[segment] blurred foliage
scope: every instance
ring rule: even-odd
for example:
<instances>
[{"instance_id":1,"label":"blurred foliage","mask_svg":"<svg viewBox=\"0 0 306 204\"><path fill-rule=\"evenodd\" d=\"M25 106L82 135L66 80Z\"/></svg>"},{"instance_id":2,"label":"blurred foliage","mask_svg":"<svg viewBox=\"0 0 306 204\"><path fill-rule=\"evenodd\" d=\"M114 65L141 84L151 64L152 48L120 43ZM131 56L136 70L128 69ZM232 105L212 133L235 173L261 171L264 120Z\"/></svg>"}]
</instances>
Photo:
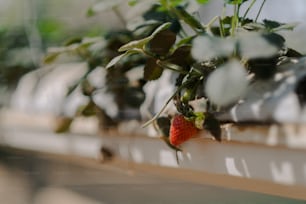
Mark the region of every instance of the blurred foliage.
<instances>
[{"instance_id":1,"label":"blurred foliage","mask_svg":"<svg viewBox=\"0 0 306 204\"><path fill-rule=\"evenodd\" d=\"M105 69L107 73L106 89L114 95L116 103L120 110L130 107L139 108L146 97L142 87L149 81L158 80L163 74L164 70L170 70L178 76L174 85L176 88L173 94L159 112L149 121L145 125L157 120L168 104L173 100L178 112L210 132L216 140L220 140L220 122L213 117L215 113L239 101L243 96L249 83L249 79L256 80L264 80L270 78L276 73L278 65L286 58L303 56L291 48L287 47L285 38L277 32L283 30L292 30L296 24L287 24L266 19L262 22L258 22L257 19L261 12L265 1L262 2L255 19L248 19L248 13L253 7L256 0L224 0L223 12L204 24L192 13L188 11L189 1L183 0L161 0L153 2L149 8L143 11L141 18L136 23L126 22L126 29L111 31L97 38L81 38L72 40L64 46L50 50L45 59L45 63L51 63L63 54L74 54L88 63L88 72L70 89L70 93L87 78L88 74L96 69ZM110 1L101 0L88 9L87 15L92 16L107 9L111 9L121 18L123 18L118 7L123 0ZM207 104L206 109L198 114L190 103L204 98ZM141 77L127 78L127 72L138 69L142 70ZM224 16L225 11L229 6L234 9L232 15ZM208 1L206 0L195 1L204 7ZM143 1L129 1L130 5L135 6ZM240 9L242 5L246 6L245 12ZM163 126L162 131L168 128ZM91 93L86 96L92 97Z\"/></svg>"},{"instance_id":2,"label":"blurred foliage","mask_svg":"<svg viewBox=\"0 0 306 204\"><path fill-rule=\"evenodd\" d=\"M48 44L45 46L49 46L51 42L52 43L59 43L62 39L63 41L63 36L65 36L64 30L64 26L61 22L54 19L49 18L43 18L38 20L37 27L45 44Z\"/></svg>"},{"instance_id":3,"label":"blurred foliage","mask_svg":"<svg viewBox=\"0 0 306 204\"><path fill-rule=\"evenodd\" d=\"M40 43L34 46L30 45L30 36L29 32L25 26L5 27L0 27L0 86L11 88L14 88L20 79L24 74L41 66L41 59L39 56L43 55L48 47L62 43L79 33L77 35L81 37L88 36L94 36L101 35L102 31L102 27L92 27L88 29L80 28L77 32L69 30L59 21L52 18L42 18L37 21L37 27L39 34L39 39Z\"/></svg>"},{"instance_id":4,"label":"blurred foliage","mask_svg":"<svg viewBox=\"0 0 306 204\"><path fill-rule=\"evenodd\" d=\"M8 86L8 87L16 85L16 84L22 75L36 68L36 63L32 59L30 49L29 51L28 39L24 29L21 27L17 27L19 28L3 29L0 30L0 86Z\"/></svg>"}]
</instances>

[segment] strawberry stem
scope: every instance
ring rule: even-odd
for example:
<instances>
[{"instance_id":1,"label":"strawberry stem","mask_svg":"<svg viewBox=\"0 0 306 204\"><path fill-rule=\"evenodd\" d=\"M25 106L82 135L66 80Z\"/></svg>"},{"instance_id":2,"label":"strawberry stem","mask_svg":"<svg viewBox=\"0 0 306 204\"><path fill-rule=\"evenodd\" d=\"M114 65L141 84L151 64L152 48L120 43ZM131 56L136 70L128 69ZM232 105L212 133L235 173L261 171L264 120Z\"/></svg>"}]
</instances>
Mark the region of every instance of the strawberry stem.
<instances>
[{"instance_id":1,"label":"strawberry stem","mask_svg":"<svg viewBox=\"0 0 306 204\"><path fill-rule=\"evenodd\" d=\"M174 93L166 102L158 113L152 118L144 124L143 123L142 128L146 127L156 120L162 113L166 108L172 99L186 86L183 83Z\"/></svg>"},{"instance_id":2,"label":"strawberry stem","mask_svg":"<svg viewBox=\"0 0 306 204\"><path fill-rule=\"evenodd\" d=\"M179 165L179 161L178 152L180 151L176 150L176 152L175 152L177 164Z\"/></svg>"}]
</instances>

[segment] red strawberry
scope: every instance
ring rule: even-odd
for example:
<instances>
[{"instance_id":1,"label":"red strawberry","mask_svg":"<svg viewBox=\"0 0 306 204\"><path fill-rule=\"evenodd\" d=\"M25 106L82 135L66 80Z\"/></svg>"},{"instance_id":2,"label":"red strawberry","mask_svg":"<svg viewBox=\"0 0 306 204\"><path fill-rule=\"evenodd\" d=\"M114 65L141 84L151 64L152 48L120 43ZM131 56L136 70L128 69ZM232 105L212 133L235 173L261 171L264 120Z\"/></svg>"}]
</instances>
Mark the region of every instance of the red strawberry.
<instances>
[{"instance_id":1,"label":"red strawberry","mask_svg":"<svg viewBox=\"0 0 306 204\"><path fill-rule=\"evenodd\" d=\"M172 121L170 128L170 143L175 146L177 146L188 140L196 135L199 131L191 121L186 120L184 116L182 115L175 115Z\"/></svg>"}]
</instances>

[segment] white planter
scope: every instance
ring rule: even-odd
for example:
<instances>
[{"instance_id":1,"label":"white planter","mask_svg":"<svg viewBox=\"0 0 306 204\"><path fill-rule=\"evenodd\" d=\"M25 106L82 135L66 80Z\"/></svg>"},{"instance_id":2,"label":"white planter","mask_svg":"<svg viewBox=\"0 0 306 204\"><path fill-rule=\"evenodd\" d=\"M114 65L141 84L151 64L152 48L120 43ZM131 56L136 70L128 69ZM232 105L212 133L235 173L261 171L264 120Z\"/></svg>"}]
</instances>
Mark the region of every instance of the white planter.
<instances>
[{"instance_id":1,"label":"white planter","mask_svg":"<svg viewBox=\"0 0 306 204\"><path fill-rule=\"evenodd\" d=\"M154 174L186 180L190 182L211 184L226 187L288 197L291 198L306 199L306 126L302 125L245 125L241 126L229 125L223 127L223 141L220 143L213 140L204 132L201 138L193 139L183 145L183 153L178 153L179 165L177 161L175 152L168 147L163 141L157 138L148 137L137 130L126 128L125 134L117 131L102 133L102 137L91 134L86 134L85 127L82 134L77 134L73 128L71 133L57 135L52 132L53 119L49 117L34 117L8 111L1 111L1 145L40 152L78 156L97 159L99 154L101 145L112 151L115 156L111 164L126 170L143 171ZM96 125L94 120L89 121L78 119L73 126L80 130L87 125Z\"/></svg>"}]
</instances>

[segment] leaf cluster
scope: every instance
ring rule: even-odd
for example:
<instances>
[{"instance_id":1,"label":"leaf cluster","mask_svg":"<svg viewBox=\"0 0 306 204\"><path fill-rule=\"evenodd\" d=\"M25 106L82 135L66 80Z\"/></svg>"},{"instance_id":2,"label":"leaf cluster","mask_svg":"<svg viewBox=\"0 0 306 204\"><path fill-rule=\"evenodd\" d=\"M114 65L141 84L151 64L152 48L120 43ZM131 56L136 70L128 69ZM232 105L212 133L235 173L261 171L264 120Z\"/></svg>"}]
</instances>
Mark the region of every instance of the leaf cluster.
<instances>
[{"instance_id":1,"label":"leaf cluster","mask_svg":"<svg viewBox=\"0 0 306 204\"><path fill-rule=\"evenodd\" d=\"M189 0L159 0L143 13L141 23L132 26L123 32L97 39L73 41L63 48L58 49L48 55L45 61L50 62L63 53L73 53L78 55L89 63L89 72L99 66L104 67L108 73L107 89L117 96L117 102L120 108L124 108L127 102L129 106L136 108L140 106L146 96L141 87L148 81L158 80L165 70L170 70L177 74L176 89L165 105L146 125L158 119L167 105L172 101L176 104L177 111L196 123L197 127L208 130L217 140L221 140L220 122L214 117L215 113L235 103L242 99L250 80L267 79L273 76L278 66L284 58L301 56L296 50L287 47L285 38L278 32L282 30L292 30L296 24L286 24L266 19L261 22L257 21L265 2L263 1L255 19L248 18L248 13L253 7L257 0L224 0L224 11L229 7L233 8L233 14L225 17L223 13L209 20L207 24L203 24L200 19L188 11ZM116 8L121 1L118 0L104 5L103 1L89 9L88 16L100 11L104 11L107 7ZM137 84L132 86L125 74L129 71L137 68L142 70L142 75ZM202 98L206 101L205 108L199 111L191 104L202 103ZM205 5L209 0L196 0L201 5ZM136 5L139 1L130 1L130 5ZM242 11L242 4L247 8ZM167 131L167 126L161 128ZM120 94L124 92L129 94Z\"/></svg>"}]
</instances>

